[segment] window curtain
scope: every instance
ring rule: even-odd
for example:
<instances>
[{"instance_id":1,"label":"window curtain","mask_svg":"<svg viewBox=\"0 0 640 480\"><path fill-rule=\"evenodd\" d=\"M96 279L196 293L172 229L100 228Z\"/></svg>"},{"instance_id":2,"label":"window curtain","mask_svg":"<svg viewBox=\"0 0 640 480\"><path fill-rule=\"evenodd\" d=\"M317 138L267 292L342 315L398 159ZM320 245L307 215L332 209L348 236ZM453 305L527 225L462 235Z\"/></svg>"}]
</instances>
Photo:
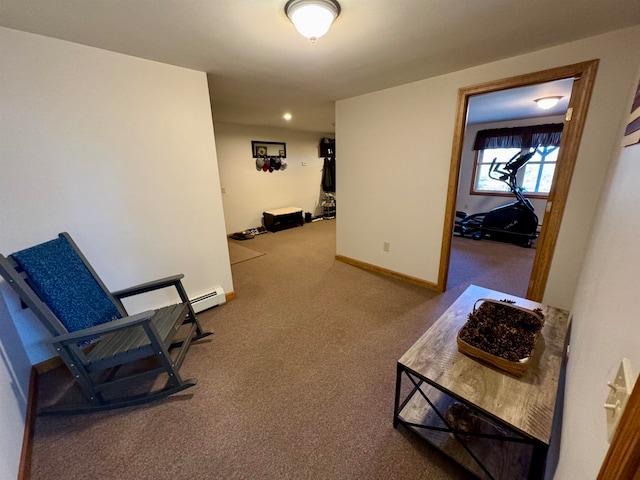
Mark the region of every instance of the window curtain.
<instances>
[{"instance_id":1,"label":"window curtain","mask_svg":"<svg viewBox=\"0 0 640 480\"><path fill-rule=\"evenodd\" d=\"M481 130L477 134L473 149L478 150L501 148L535 148L541 145L546 146L559 146L563 127L563 123L557 124L548 124L520 127L493 129Z\"/></svg>"}]
</instances>

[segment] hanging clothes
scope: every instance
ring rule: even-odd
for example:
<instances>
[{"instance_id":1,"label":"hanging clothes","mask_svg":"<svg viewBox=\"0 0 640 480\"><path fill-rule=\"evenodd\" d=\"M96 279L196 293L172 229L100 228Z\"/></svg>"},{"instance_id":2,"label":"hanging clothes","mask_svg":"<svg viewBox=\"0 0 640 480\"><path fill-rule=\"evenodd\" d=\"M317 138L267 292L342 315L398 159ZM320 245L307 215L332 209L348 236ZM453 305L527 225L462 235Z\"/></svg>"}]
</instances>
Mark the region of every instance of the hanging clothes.
<instances>
[{"instance_id":1,"label":"hanging clothes","mask_svg":"<svg viewBox=\"0 0 640 480\"><path fill-rule=\"evenodd\" d=\"M322 188L324 192L335 192L335 157L325 157L324 162L322 176Z\"/></svg>"}]
</instances>

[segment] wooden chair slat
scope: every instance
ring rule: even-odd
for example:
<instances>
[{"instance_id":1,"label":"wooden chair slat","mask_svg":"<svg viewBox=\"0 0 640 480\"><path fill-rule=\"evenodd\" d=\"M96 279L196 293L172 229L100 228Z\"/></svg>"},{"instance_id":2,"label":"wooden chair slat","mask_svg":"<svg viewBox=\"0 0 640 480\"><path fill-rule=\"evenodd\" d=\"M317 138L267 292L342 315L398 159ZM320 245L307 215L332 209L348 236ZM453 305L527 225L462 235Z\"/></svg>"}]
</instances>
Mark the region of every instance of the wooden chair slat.
<instances>
[{"instance_id":1,"label":"wooden chair slat","mask_svg":"<svg viewBox=\"0 0 640 480\"><path fill-rule=\"evenodd\" d=\"M123 314L123 318L100 325L109 332L93 340L93 345L85 351L73 342L77 337L87 338L82 329L74 333L69 332L60 320L39 296L33 288L28 274L13 257L0 255L0 274L16 292L22 301L46 327L53 336L51 341L87 397L87 404L65 406L60 404L39 413L68 413L101 410L133 405L159 399L194 385L195 379L181 380L178 370L192 341L212 334L203 330L189 303L181 281L182 275L175 276L144 284L138 293L143 293L156 288L175 287L183 303L158 308L150 319L148 313L129 318L120 301L106 287L68 234L63 233L58 236L67 240L116 309ZM147 395L126 396L106 400L102 393L104 389L119 387L129 381L133 383L146 374L156 375L160 372L168 373L168 381L166 386ZM151 356L158 357L160 367L154 365L146 372L136 372L122 378L114 378L118 367ZM184 326L188 326L186 338L176 340L177 332ZM171 360L170 351L174 347L179 347L176 361ZM67 338L57 342L56 337L67 334ZM108 373L105 382L103 373ZM127 391L124 387L118 391Z\"/></svg>"}]
</instances>

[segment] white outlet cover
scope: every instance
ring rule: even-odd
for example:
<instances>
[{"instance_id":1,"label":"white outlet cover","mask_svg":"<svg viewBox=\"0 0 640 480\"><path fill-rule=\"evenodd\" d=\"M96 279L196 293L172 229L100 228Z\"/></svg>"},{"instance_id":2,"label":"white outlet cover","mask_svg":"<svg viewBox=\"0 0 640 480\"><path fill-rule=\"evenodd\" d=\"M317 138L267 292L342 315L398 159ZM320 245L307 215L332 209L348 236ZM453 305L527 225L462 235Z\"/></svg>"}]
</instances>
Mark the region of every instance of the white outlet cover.
<instances>
[{"instance_id":1,"label":"white outlet cover","mask_svg":"<svg viewBox=\"0 0 640 480\"><path fill-rule=\"evenodd\" d=\"M613 381L608 383L610 390L606 400L605 407L607 422L607 431L608 441L611 442L618 425L623 412L634 385L634 377L632 372L630 359L623 358L615 378Z\"/></svg>"}]
</instances>

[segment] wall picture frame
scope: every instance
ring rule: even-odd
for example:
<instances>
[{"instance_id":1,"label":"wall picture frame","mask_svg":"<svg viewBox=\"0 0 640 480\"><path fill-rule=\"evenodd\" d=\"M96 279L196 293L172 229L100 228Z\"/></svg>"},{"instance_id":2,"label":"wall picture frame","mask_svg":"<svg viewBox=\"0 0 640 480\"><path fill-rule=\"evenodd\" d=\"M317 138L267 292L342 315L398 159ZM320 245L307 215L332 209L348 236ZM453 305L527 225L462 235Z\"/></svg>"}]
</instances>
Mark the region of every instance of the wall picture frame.
<instances>
[{"instance_id":1,"label":"wall picture frame","mask_svg":"<svg viewBox=\"0 0 640 480\"><path fill-rule=\"evenodd\" d=\"M263 141L259 141L251 140L252 148L252 158L265 157L279 157L286 158L286 143L282 142Z\"/></svg>"}]
</instances>

